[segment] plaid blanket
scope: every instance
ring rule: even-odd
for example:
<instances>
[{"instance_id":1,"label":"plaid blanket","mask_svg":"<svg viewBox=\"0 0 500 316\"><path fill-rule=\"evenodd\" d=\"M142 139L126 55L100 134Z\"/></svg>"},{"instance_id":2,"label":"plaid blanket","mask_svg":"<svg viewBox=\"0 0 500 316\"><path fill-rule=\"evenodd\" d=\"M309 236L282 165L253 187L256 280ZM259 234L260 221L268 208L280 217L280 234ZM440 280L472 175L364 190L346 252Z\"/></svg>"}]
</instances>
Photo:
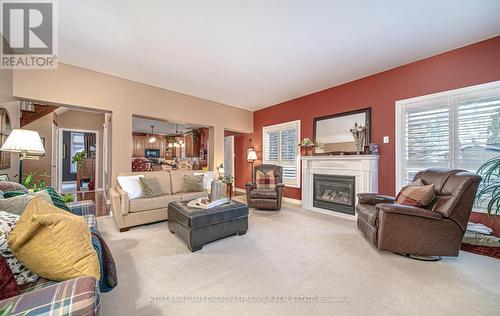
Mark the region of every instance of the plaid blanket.
<instances>
[{"instance_id":1,"label":"plaid blanket","mask_svg":"<svg viewBox=\"0 0 500 316\"><path fill-rule=\"evenodd\" d=\"M91 200L83 200L85 201L81 201L71 202L66 204L70 210L70 212L76 215L84 216L85 215L92 215L96 216L96 207L95 203Z\"/></svg>"},{"instance_id":2,"label":"plaid blanket","mask_svg":"<svg viewBox=\"0 0 500 316\"><path fill-rule=\"evenodd\" d=\"M10 315L16 316L23 315L97 315L99 311L99 293L96 280L92 277L80 277L70 280L42 286L37 290L24 292L20 295L4 300L0 301L0 310L10 305Z\"/></svg>"}]
</instances>

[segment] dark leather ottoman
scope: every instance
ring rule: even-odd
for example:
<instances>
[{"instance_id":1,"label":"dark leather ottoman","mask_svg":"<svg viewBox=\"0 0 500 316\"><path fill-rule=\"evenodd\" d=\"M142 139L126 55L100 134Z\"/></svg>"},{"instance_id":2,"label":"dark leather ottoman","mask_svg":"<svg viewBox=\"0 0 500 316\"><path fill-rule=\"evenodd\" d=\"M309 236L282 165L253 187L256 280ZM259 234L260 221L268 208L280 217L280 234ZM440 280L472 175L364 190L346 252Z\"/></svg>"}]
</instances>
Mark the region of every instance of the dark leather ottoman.
<instances>
[{"instance_id":1,"label":"dark leather ottoman","mask_svg":"<svg viewBox=\"0 0 500 316\"><path fill-rule=\"evenodd\" d=\"M187 243L188 248L193 252L201 249L204 244L229 236L237 234L242 235L246 234L248 227L248 206L243 203L232 201L231 202L220 206L209 209L200 209L188 207L186 202L171 202L168 206L168 225L170 232L176 234Z\"/></svg>"}]
</instances>

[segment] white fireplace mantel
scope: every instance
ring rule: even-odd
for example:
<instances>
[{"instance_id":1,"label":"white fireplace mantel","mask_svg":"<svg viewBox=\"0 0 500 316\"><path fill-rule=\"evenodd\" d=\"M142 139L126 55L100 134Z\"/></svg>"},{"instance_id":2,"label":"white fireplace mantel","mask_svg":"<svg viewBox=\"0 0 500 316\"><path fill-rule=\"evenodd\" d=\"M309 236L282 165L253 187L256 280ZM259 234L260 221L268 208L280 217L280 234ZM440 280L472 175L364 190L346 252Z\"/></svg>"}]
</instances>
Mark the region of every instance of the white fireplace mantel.
<instances>
[{"instance_id":1,"label":"white fireplace mantel","mask_svg":"<svg viewBox=\"0 0 500 316\"><path fill-rule=\"evenodd\" d=\"M378 192L378 165L379 155L336 155L334 156L305 156L301 157L302 163L302 208L326 214L338 216L344 218L355 220L356 216L319 208L313 206L313 174L319 174L328 175L355 176L355 193L372 192Z\"/></svg>"}]
</instances>

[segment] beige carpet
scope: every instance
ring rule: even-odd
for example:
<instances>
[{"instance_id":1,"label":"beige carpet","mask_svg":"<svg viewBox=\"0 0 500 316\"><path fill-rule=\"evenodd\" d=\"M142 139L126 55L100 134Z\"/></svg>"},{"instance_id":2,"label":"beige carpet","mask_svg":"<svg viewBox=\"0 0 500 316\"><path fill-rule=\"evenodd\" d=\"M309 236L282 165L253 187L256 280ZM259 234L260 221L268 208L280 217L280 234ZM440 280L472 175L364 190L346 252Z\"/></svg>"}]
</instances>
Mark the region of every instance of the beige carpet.
<instances>
[{"instance_id":1,"label":"beige carpet","mask_svg":"<svg viewBox=\"0 0 500 316\"><path fill-rule=\"evenodd\" d=\"M119 285L111 292L102 295L101 315L336 315L455 314L500 315L500 260L462 252L458 258L446 258L439 262L420 262L389 253L379 253L368 244L356 229L355 222L306 211L288 204L281 212L250 211L249 228L247 235L229 237L206 245L199 252L191 253L182 241L168 231L166 222L141 226L120 234L109 217L99 218L98 224L113 253L118 269ZM182 298L184 302L171 302ZM317 303L318 299L329 302ZM219 303L222 299L230 302Z\"/></svg>"}]
</instances>

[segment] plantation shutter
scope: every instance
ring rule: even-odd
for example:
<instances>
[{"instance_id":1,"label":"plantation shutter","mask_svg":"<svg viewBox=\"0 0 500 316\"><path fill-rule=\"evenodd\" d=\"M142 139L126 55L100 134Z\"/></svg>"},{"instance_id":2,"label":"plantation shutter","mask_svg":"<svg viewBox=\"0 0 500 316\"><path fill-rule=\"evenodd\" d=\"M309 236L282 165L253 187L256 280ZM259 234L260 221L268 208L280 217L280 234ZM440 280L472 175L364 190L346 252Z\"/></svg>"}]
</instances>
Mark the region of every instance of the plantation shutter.
<instances>
[{"instance_id":1,"label":"plantation shutter","mask_svg":"<svg viewBox=\"0 0 500 316\"><path fill-rule=\"evenodd\" d=\"M404 170L403 174L405 183L411 182L418 171L427 168L429 165L443 167L448 167L448 163L450 158L450 127L449 108L446 102L441 101L433 104L410 107L405 111L404 120Z\"/></svg>"},{"instance_id":2,"label":"plantation shutter","mask_svg":"<svg viewBox=\"0 0 500 316\"><path fill-rule=\"evenodd\" d=\"M279 165L283 167L283 183L293 186L299 186L299 160L297 147L299 140L299 121L294 122L286 123L272 126L264 127L263 131L264 155L264 163Z\"/></svg>"},{"instance_id":3,"label":"plantation shutter","mask_svg":"<svg viewBox=\"0 0 500 316\"><path fill-rule=\"evenodd\" d=\"M414 101L400 102L399 107L398 144L401 146L398 151L398 186L400 187L412 181L416 173L421 170L432 167L439 167L463 169L474 172L487 160L500 155L500 88L498 84L459 89L456 93L442 93L438 96L421 97Z\"/></svg>"}]
</instances>

